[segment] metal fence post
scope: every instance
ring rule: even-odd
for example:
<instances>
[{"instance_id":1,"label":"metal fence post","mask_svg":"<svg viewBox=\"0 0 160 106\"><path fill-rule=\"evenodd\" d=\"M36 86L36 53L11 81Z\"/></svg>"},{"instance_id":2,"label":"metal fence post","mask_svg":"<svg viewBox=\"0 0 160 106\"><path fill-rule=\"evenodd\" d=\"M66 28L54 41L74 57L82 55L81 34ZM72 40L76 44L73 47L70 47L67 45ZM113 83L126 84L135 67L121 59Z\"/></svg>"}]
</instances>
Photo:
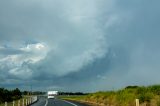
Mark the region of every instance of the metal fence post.
<instances>
[{"instance_id":1,"label":"metal fence post","mask_svg":"<svg viewBox=\"0 0 160 106\"><path fill-rule=\"evenodd\" d=\"M139 99L136 99L136 106L139 106Z\"/></svg>"}]
</instances>

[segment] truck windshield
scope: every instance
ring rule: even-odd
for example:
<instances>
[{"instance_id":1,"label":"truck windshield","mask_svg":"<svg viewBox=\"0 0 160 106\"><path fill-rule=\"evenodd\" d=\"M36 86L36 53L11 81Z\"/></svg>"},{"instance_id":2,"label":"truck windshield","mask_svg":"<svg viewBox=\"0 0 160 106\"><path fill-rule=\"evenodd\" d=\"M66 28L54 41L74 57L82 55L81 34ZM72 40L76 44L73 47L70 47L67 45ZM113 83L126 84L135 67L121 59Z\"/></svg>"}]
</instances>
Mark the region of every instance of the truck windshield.
<instances>
[{"instance_id":1,"label":"truck windshield","mask_svg":"<svg viewBox=\"0 0 160 106\"><path fill-rule=\"evenodd\" d=\"M48 94L48 96L56 96L53 94Z\"/></svg>"}]
</instances>

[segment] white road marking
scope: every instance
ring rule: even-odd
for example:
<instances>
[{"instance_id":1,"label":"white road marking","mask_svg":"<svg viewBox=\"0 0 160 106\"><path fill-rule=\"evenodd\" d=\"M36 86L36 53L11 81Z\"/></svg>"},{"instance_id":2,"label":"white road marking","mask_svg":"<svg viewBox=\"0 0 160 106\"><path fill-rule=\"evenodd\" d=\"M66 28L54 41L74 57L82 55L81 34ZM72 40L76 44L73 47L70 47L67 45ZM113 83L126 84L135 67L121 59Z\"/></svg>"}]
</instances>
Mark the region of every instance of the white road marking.
<instances>
[{"instance_id":1,"label":"white road marking","mask_svg":"<svg viewBox=\"0 0 160 106\"><path fill-rule=\"evenodd\" d=\"M47 106L48 104L48 99L46 99L46 102L44 106Z\"/></svg>"},{"instance_id":2,"label":"white road marking","mask_svg":"<svg viewBox=\"0 0 160 106\"><path fill-rule=\"evenodd\" d=\"M65 100L61 100L68 103L74 106L79 106L71 102Z\"/></svg>"}]
</instances>

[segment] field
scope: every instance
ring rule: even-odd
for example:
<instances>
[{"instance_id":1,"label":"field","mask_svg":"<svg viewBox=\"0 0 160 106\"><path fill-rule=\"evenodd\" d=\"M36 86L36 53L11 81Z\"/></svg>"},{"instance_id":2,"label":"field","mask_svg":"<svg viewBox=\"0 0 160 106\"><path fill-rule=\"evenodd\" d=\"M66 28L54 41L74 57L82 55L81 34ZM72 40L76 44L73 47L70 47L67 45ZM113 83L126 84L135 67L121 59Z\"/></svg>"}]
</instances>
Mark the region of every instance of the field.
<instances>
[{"instance_id":1,"label":"field","mask_svg":"<svg viewBox=\"0 0 160 106\"><path fill-rule=\"evenodd\" d=\"M139 99L140 103L140 106L160 106L160 85L154 85L152 86L143 87L133 86L129 86L121 90L115 91L106 91L93 93L83 96L64 96L60 98L71 100L74 100L78 101L91 103L94 104L101 106L135 106L135 99Z\"/></svg>"}]
</instances>

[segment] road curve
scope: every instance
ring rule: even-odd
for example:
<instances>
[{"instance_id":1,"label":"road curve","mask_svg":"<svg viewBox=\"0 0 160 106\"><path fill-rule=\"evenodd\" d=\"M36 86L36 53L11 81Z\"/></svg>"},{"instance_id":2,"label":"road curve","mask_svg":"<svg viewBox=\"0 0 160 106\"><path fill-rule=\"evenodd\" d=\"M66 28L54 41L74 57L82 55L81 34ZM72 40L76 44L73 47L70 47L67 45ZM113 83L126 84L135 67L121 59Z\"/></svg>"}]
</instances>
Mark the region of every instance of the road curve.
<instances>
[{"instance_id":1,"label":"road curve","mask_svg":"<svg viewBox=\"0 0 160 106\"><path fill-rule=\"evenodd\" d=\"M46 98L44 97L38 97L38 101L31 105L32 106L45 106L46 102Z\"/></svg>"},{"instance_id":2,"label":"road curve","mask_svg":"<svg viewBox=\"0 0 160 106\"><path fill-rule=\"evenodd\" d=\"M59 99L47 99L43 97L39 97L39 100L35 103L30 106L90 106L82 103L72 101L68 101Z\"/></svg>"}]
</instances>

